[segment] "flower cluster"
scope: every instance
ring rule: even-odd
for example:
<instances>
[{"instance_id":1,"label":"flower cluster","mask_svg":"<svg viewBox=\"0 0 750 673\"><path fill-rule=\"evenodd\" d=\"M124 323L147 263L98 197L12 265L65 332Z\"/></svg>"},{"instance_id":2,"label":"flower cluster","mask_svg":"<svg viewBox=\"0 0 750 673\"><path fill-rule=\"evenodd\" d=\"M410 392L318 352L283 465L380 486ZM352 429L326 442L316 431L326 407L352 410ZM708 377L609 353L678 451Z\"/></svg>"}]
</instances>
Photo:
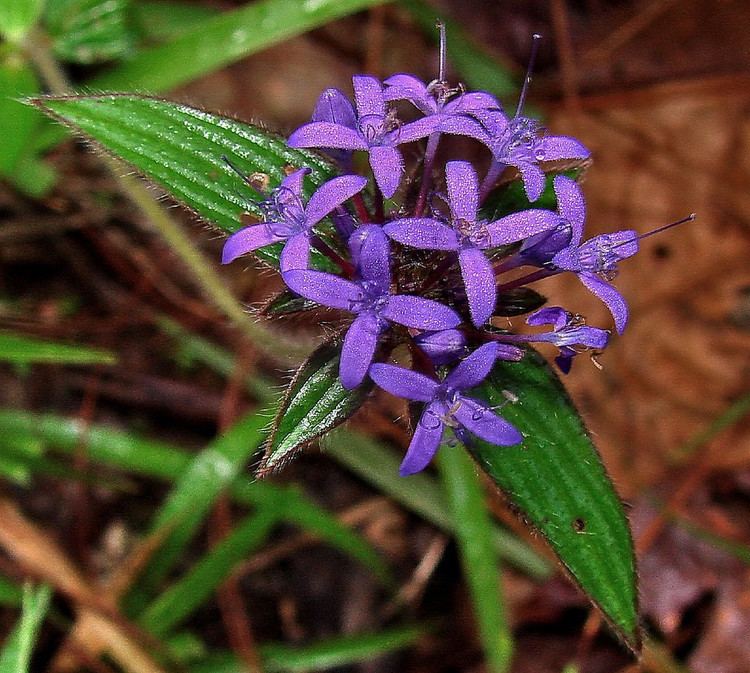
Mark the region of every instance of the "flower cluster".
<instances>
[{"instance_id":1,"label":"flower cluster","mask_svg":"<svg viewBox=\"0 0 750 673\"><path fill-rule=\"evenodd\" d=\"M424 405L400 473L407 476L424 468L437 451L446 425L465 444L477 437L500 447L522 442L522 434L470 391L485 382L497 360L520 360L528 343L550 343L558 348L557 366L567 374L577 353L604 349L610 331L585 325L585 319L560 307L539 308L545 299L524 286L555 274L572 273L609 308L618 334L626 328L627 304L611 283L620 261L638 252L638 237L635 231L621 231L584 240L585 200L577 181L563 174L548 178L552 160L587 160L590 152L574 138L547 134L538 121L523 115L523 96L513 117L507 114L492 95L451 86L441 77L427 84L410 74L397 74L382 82L368 74L353 77L354 102L338 89L328 89L320 96L311 121L294 131L287 142L291 147L321 149L340 169L341 175L321 185L307 200L304 195L305 166L291 172L271 194L264 195L262 220L237 232L225 243L223 263L263 247L284 242L279 262L282 277L290 291L312 302L348 313L353 317L341 341L340 382L347 390L360 386L368 377L386 392ZM475 140L489 150L489 167L480 174L472 163L461 158L438 155L441 139L454 134ZM518 175L529 207L513 212L490 206ZM549 326L545 331L524 334L510 333L506 319L493 325L493 318L526 313L528 326ZM383 362L402 343L410 349L412 370ZM556 199L556 210L534 206L550 182ZM326 267L313 263L312 248L328 258ZM507 297L521 298L510 311Z\"/></svg>"}]
</instances>

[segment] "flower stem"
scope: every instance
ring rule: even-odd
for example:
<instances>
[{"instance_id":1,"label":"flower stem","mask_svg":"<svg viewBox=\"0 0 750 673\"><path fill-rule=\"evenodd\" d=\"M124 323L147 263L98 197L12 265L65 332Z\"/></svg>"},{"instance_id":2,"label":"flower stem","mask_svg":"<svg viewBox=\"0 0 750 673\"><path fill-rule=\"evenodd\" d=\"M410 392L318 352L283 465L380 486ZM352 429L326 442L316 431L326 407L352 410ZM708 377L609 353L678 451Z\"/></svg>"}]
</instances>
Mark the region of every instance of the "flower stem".
<instances>
[{"instance_id":1,"label":"flower stem","mask_svg":"<svg viewBox=\"0 0 750 673\"><path fill-rule=\"evenodd\" d=\"M439 144L440 136L440 132L429 135L423 166L422 182L420 186L420 190L414 212L414 217L421 217L424 211L432 177L436 153Z\"/></svg>"},{"instance_id":2,"label":"flower stem","mask_svg":"<svg viewBox=\"0 0 750 673\"><path fill-rule=\"evenodd\" d=\"M318 235L311 237L311 244L319 251L340 267L347 277L353 277L355 269L351 263L343 258L321 238Z\"/></svg>"},{"instance_id":3,"label":"flower stem","mask_svg":"<svg viewBox=\"0 0 750 673\"><path fill-rule=\"evenodd\" d=\"M352 199L357 215L362 223L369 223L372 221L372 217L368 211L361 193L353 195Z\"/></svg>"},{"instance_id":4,"label":"flower stem","mask_svg":"<svg viewBox=\"0 0 750 673\"><path fill-rule=\"evenodd\" d=\"M226 282L215 270L197 246L192 243L179 225L149 191L145 185L131 175L123 163L104 155L103 161L120 186L123 193L148 219L172 250L190 270L207 299L216 307L259 349L280 360L297 360L305 355L307 349L277 333L251 321L238 301L226 287ZM49 47L49 38L39 31L28 34L23 46L26 53L50 92L56 95L66 95L73 89L64 71L54 57Z\"/></svg>"},{"instance_id":5,"label":"flower stem","mask_svg":"<svg viewBox=\"0 0 750 673\"><path fill-rule=\"evenodd\" d=\"M557 274L559 271L546 269L538 269L538 270L498 286L497 288L498 292L510 290L536 281Z\"/></svg>"}]
</instances>

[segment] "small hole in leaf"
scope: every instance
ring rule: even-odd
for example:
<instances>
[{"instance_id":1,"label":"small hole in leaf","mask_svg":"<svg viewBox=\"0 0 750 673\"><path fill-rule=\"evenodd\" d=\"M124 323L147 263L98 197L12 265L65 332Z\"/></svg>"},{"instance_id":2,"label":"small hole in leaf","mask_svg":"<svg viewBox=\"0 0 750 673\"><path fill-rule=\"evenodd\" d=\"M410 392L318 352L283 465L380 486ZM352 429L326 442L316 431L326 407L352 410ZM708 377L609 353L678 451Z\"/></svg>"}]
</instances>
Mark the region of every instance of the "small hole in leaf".
<instances>
[{"instance_id":1,"label":"small hole in leaf","mask_svg":"<svg viewBox=\"0 0 750 673\"><path fill-rule=\"evenodd\" d=\"M573 522L573 529L578 533L583 533L586 528L586 521L582 518L576 518Z\"/></svg>"}]
</instances>

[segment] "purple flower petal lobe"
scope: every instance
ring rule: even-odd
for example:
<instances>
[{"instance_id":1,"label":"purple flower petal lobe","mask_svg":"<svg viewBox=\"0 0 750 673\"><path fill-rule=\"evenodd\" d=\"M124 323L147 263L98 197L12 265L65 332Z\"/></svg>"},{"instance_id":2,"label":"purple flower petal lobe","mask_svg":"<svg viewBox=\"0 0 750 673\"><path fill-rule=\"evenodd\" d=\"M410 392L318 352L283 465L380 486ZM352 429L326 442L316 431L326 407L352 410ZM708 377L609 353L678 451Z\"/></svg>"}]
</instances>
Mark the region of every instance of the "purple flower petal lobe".
<instances>
[{"instance_id":1,"label":"purple flower petal lobe","mask_svg":"<svg viewBox=\"0 0 750 673\"><path fill-rule=\"evenodd\" d=\"M438 382L420 373L390 364L377 363L370 366L369 374L372 379L379 387L395 396L414 401L431 402L438 387Z\"/></svg>"},{"instance_id":2,"label":"purple flower petal lobe","mask_svg":"<svg viewBox=\"0 0 750 673\"><path fill-rule=\"evenodd\" d=\"M465 287L472 321L476 327L483 325L493 314L496 302L496 289L494 272L491 264L480 249L471 247L466 247L459 252L459 260L461 272Z\"/></svg>"},{"instance_id":3,"label":"purple flower petal lobe","mask_svg":"<svg viewBox=\"0 0 750 673\"><path fill-rule=\"evenodd\" d=\"M402 476L408 476L416 473L424 469L435 455L440 446L444 428L441 418L445 414L444 404L433 402L424 410L415 430L409 447L398 472Z\"/></svg>"},{"instance_id":4,"label":"purple flower petal lobe","mask_svg":"<svg viewBox=\"0 0 750 673\"><path fill-rule=\"evenodd\" d=\"M498 446L506 446L518 444L523 441L523 436L514 426L496 414L489 408L482 403L471 398L462 396L453 414L455 418L459 423L481 439Z\"/></svg>"},{"instance_id":5,"label":"purple flower petal lobe","mask_svg":"<svg viewBox=\"0 0 750 673\"><path fill-rule=\"evenodd\" d=\"M396 295L390 297L388 303L381 311L381 315L392 322L418 329L431 330L437 330L457 327L461 322L460 316L452 309L438 302L420 297L409 295Z\"/></svg>"},{"instance_id":6,"label":"purple flower petal lobe","mask_svg":"<svg viewBox=\"0 0 750 673\"><path fill-rule=\"evenodd\" d=\"M359 315L355 318L345 336L342 348L340 363L340 379L344 388L353 389L362 383L372 362L380 332L380 322L375 314L367 312Z\"/></svg>"},{"instance_id":7,"label":"purple flower petal lobe","mask_svg":"<svg viewBox=\"0 0 750 673\"><path fill-rule=\"evenodd\" d=\"M363 294L361 289L357 284L334 275L314 270L293 270L283 274L283 279L291 290L306 298L328 307L349 310L362 299Z\"/></svg>"}]
</instances>

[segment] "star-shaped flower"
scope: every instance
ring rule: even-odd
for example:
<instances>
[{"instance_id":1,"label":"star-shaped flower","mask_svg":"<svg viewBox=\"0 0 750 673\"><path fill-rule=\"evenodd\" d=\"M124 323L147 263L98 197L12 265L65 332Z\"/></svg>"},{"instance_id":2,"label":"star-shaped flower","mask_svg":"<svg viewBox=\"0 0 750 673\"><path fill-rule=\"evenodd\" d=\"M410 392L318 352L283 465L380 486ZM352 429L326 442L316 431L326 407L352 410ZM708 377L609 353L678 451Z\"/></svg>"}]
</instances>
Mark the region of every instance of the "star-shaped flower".
<instances>
[{"instance_id":1,"label":"star-shaped flower","mask_svg":"<svg viewBox=\"0 0 750 673\"><path fill-rule=\"evenodd\" d=\"M425 117L402 126L388 110L382 84L374 77L363 75L353 76L356 110L342 92L328 94L329 110L325 112L325 103L318 102L321 109L319 118L336 120L313 121L300 127L290 136L288 143L291 147L300 148L314 147L365 151L369 153L370 164L376 181L383 194L390 198L398 188L403 170L403 159L396 146L426 137L437 129L440 119Z\"/></svg>"},{"instance_id":2,"label":"star-shaped flower","mask_svg":"<svg viewBox=\"0 0 750 673\"><path fill-rule=\"evenodd\" d=\"M581 352L581 348L586 349L602 350L606 347L609 339L609 331L598 328L586 326L581 316L573 314L560 307L545 307L531 314L526 320L527 324L534 326L549 324L553 326L553 331L531 335L518 335L530 342L542 342L551 343L559 347L560 353L555 361L562 372L568 374L571 368L573 357Z\"/></svg>"},{"instance_id":3,"label":"star-shaped flower","mask_svg":"<svg viewBox=\"0 0 750 673\"><path fill-rule=\"evenodd\" d=\"M486 322L494 311L496 299L495 276L492 266L482 250L519 241L556 226L560 218L555 212L539 209L531 209L512 214L495 221L486 221L478 218L479 200L479 187L476 174L471 164L463 161L452 161L446 165L446 177L451 218L449 224L430 218L405 218L386 224L383 229L389 237L403 244L422 249L457 251L473 324L479 326Z\"/></svg>"},{"instance_id":4,"label":"star-shaped flower","mask_svg":"<svg viewBox=\"0 0 750 673\"><path fill-rule=\"evenodd\" d=\"M570 271L576 274L583 284L607 305L614 319L617 332L621 334L625 329L628 318L627 304L621 294L608 282L616 276L618 262L632 256L638 251L638 233L632 230L625 230L596 236L582 243L586 211L584 198L580 188L575 181L564 176L556 176L554 183L560 215L571 225L571 236L569 245L556 253L544 267L557 271Z\"/></svg>"},{"instance_id":5,"label":"star-shaped flower","mask_svg":"<svg viewBox=\"0 0 750 673\"><path fill-rule=\"evenodd\" d=\"M558 135L542 135L542 127L538 120L520 115L508 118L503 111L487 110L473 113L484 129L483 133L475 136L492 151L494 166L489 169L497 174L497 170L506 166L514 166L521 173L526 193L530 201L536 201L543 193L545 181L544 173L538 164L543 161L585 159L590 156L589 150L573 137Z\"/></svg>"},{"instance_id":6,"label":"star-shaped flower","mask_svg":"<svg viewBox=\"0 0 750 673\"><path fill-rule=\"evenodd\" d=\"M523 437L515 427L500 417L485 403L465 395L464 391L477 386L488 376L497 358L499 344L492 342L480 347L459 364L441 381L417 372L388 364L373 364L370 368L370 376L376 384L391 394L410 400L426 403L400 470L402 476L413 474L425 468L439 448L445 426L449 426L461 441L467 441L466 430L489 443L501 446L514 445L523 441Z\"/></svg>"},{"instance_id":7,"label":"star-shaped flower","mask_svg":"<svg viewBox=\"0 0 750 673\"><path fill-rule=\"evenodd\" d=\"M325 306L347 310L357 315L344 338L340 363L340 380L346 389L354 388L362 382L373 359L380 335L393 323L424 330L438 330L455 327L461 323L461 317L450 308L432 300L410 295L394 295L390 293L390 263L389 242L378 225L367 225L355 231L352 255L356 263L357 279L349 280L327 273L311 270L295 270L282 274L286 284L297 294Z\"/></svg>"},{"instance_id":8,"label":"star-shaped flower","mask_svg":"<svg viewBox=\"0 0 750 673\"><path fill-rule=\"evenodd\" d=\"M450 88L447 82L436 80L427 85L413 75L403 73L394 75L383 81L386 86L384 96L387 101L407 100L425 115L439 120L439 124L434 132L477 137L483 133L483 128L480 123L471 117L472 113L491 110L498 111L502 109L496 98L487 92L465 92L459 89Z\"/></svg>"},{"instance_id":9,"label":"star-shaped flower","mask_svg":"<svg viewBox=\"0 0 750 673\"><path fill-rule=\"evenodd\" d=\"M311 197L305 206L302 200L303 177L309 172L309 168L302 168L285 177L280 185L263 205L265 213L263 222L246 227L229 237L223 248L222 263L227 264L243 254L280 241L286 241L280 260L281 271L308 267L310 242L314 226L338 207L365 187L367 181L365 177L350 175L337 177L323 184Z\"/></svg>"}]
</instances>

